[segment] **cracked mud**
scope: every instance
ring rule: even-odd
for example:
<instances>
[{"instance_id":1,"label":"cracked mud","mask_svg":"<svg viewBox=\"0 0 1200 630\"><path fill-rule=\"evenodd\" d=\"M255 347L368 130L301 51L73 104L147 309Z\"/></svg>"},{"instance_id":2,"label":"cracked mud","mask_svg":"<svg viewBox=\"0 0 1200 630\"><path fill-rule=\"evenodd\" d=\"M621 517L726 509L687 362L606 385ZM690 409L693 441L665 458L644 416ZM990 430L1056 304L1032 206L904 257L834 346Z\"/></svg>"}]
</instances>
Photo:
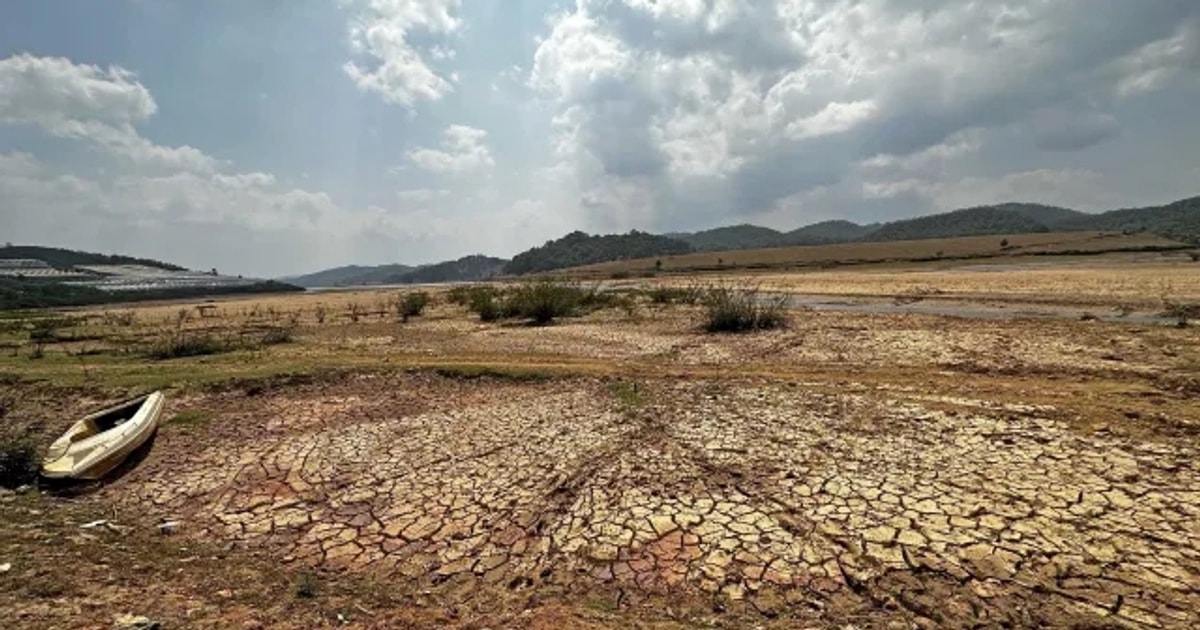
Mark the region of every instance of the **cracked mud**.
<instances>
[{"instance_id":1,"label":"cracked mud","mask_svg":"<svg viewBox=\"0 0 1200 630\"><path fill-rule=\"evenodd\" d=\"M1005 405L861 388L845 393L795 383L693 380L644 382L637 400L622 400L604 380L582 379L544 383L462 382L426 376L378 376L318 387L304 386L247 400L215 396L185 403L210 406L216 414L201 443L167 430L143 465L103 492L156 518L181 519L189 534L270 549L288 563L376 575L450 601L485 601L496 593L607 592L619 602L677 594L710 599L714 607L745 607L767 616L810 613L829 620L882 608L937 625L972 623L1026 627L1100 618L1136 627L1189 628L1200 624L1200 490L1194 435L1160 442L1074 431L1049 408Z\"/></svg>"}]
</instances>

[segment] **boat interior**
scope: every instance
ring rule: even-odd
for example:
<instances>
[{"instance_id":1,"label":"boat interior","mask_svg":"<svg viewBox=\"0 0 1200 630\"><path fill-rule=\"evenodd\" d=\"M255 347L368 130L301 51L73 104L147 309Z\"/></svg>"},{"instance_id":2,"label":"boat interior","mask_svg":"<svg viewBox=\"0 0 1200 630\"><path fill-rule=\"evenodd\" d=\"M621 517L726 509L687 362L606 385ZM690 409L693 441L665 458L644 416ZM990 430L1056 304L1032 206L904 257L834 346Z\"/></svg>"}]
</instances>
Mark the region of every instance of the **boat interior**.
<instances>
[{"instance_id":1,"label":"boat interior","mask_svg":"<svg viewBox=\"0 0 1200 630\"><path fill-rule=\"evenodd\" d=\"M102 412L98 415L88 418L85 422L88 430L87 434L92 435L113 429L132 419L145 401L145 397L139 397Z\"/></svg>"}]
</instances>

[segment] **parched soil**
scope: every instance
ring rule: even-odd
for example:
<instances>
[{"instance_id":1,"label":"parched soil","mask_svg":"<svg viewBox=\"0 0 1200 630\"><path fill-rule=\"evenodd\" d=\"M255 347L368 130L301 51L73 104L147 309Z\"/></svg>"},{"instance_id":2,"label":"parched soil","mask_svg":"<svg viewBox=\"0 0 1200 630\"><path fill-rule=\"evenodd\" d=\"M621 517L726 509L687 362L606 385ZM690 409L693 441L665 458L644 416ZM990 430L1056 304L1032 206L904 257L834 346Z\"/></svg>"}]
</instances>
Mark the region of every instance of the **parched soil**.
<instances>
[{"instance_id":1,"label":"parched soil","mask_svg":"<svg viewBox=\"0 0 1200 630\"><path fill-rule=\"evenodd\" d=\"M269 364L339 368L332 372L169 389L165 421L154 442L115 478L97 486L0 495L0 613L23 627L108 628L120 613L142 614L173 627L744 628L1200 628L1200 407L1200 337L1190 328L1060 320L972 320L932 316L796 312L789 330L723 337L698 333L693 307L649 308L633 319L612 311L546 328L481 324L447 308L406 325L375 321L301 328L294 342L243 356L216 356L139 366L128 360L91 366L90 379L226 370ZM52 370L77 369L47 360L3 385L11 417L32 424L44 440L63 428L65 420L128 391L64 386Z\"/></svg>"}]
</instances>

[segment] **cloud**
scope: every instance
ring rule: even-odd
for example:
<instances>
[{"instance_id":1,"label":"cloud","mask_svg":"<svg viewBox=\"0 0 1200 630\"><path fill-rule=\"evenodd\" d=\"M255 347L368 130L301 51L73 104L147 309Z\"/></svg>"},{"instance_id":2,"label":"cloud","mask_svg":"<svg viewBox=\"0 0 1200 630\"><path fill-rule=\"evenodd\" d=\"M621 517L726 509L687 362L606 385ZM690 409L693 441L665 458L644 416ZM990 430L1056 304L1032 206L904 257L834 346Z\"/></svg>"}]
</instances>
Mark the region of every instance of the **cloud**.
<instances>
[{"instance_id":1,"label":"cloud","mask_svg":"<svg viewBox=\"0 0 1200 630\"><path fill-rule=\"evenodd\" d=\"M647 206L661 225L679 225L722 215L731 221L776 210L779 201L811 190L842 191L864 201L862 165L901 167L969 151L979 167L1010 158L984 143L989 130L1029 129L1029 148L1052 153L1084 151L1120 133L1117 99L1190 74L1197 56L1195 19L1200 10L1185 1L1134 6L1117 0L995 3L815 0L676 2L578 0L572 8L554 17L534 56L529 83L558 108L557 155L574 164L584 190L615 179L646 191L629 197L655 200ZM1026 166L1046 161L1026 148ZM1059 172L1064 167L1046 166L1029 172ZM882 180L867 190L887 190L890 183Z\"/></svg>"},{"instance_id":2,"label":"cloud","mask_svg":"<svg viewBox=\"0 0 1200 630\"><path fill-rule=\"evenodd\" d=\"M290 14L285 37L261 40L257 22L166 24L156 41L178 41L179 29L197 29L208 45L173 50L169 76L153 42L121 54L122 66L21 52L0 60L0 216L9 238L160 256L188 265L272 274L351 263L428 262L477 252L507 255L570 231L692 230L751 221L788 229L823 219L887 220L966 205L1017 199L1096 209L1162 202L1195 194L1200 126L1188 106L1200 99L1200 6L1192 0L1012 0L1001 3L928 0L579 0L514 10L504 2L463 3L458 0L341 0ZM29 45L39 50L97 50L88 39L67 46L50 10L30 10ZM138 18L121 17L121 28L150 28ZM267 11L234 8L257 20Z\"/></svg>"},{"instance_id":3,"label":"cloud","mask_svg":"<svg viewBox=\"0 0 1200 630\"><path fill-rule=\"evenodd\" d=\"M216 160L191 147L164 147L153 144L138 135L133 125L145 121L157 112L157 105L150 93L131 72L119 67L103 69L93 65L77 64L61 57L36 57L26 53L0 60L0 123L11 125L35 125L57 137L88 141L112 157L145 167L213 171L217 166Z\"/></svg>"},{"instance_id":4,"label":"cloud","mask_svg":"<svg viewBox=\"0 0 1200 630\"><path fill-rule=\"evenodd\" d=\"M399 200L406 203L426 204L436 199L448 196L452 193L447 189L415 189L398 191L396 195Z\"/></svg>"},{"instance_id":5,"label":"cloud","mask_svg":"<svg viewBox=\"0 0 1200 630\"><path fill-rule=\"evenodd\" d=\"M0 60L0 121L9 124L35 123L51 131L60 125L76 120L91 120L118 127L127 126L147 119L157 111L157 105L147 89L137 82L134 74L120 67L101 68L94 65L76 64L63 57L38 57L25 53Z\"/></svg>"},{"instance_id":6,"label":"cloud","mask_svg":"<svg viewBox=\"0 0 1200 630\"><path fill-rule=\"evenodd\" d=\"M361 90L377 93L388 103L410 107L420 101L439 101L454 89L454 76L437 72L431 62L454 59L455 51L447 46L437 44L419 47L413 43L414 35L449 37L460 29L462 22L457 16L460 6L460 0L342 0L356 11L350 30L350 42L360 59L346 62L342 68Z\"/></svg>"},{"instance_id":7,"label":"cloud","mask_svg":"<svg viewBox=\"0 0 1200 630\"><path fill-rule=\"evenodd\" d=\"M485 131L462 125L451 125L444 132L440 149L422 148L411 151L406 155L411 162L424 169L439 174L461 174L473 172L493 166L493 159L485 142L487 135Z\"/></svg>"},{"instance_id":8,"label":"cloud","mask_svg":"<svg viewBox=\"0 0 1200 630\"><path fill-rule=\"evenodd\" d=\"M1036 147L1049 151L1074 151L1092 146L1117 134L1120 129L1117 119L1110 114L1053 109L1039 111L1034 114L1032 123Z\"/></svg>"}]
</instances>

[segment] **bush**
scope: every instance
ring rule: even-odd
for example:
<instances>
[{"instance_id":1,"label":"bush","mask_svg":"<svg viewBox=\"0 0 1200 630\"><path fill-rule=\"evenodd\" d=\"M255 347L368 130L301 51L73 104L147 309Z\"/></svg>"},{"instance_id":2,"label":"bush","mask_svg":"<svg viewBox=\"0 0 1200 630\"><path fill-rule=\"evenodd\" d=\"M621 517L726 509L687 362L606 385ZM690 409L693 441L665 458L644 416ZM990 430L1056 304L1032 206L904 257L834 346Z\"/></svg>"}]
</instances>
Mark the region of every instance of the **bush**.
<instances>
[{"instance_id":1,"label":"bush","mask_svg":"<svg viewBox=\"0 0 1200 630\"><path fill-rule=\"evenodd\" d=\"M274 326L266 331L260 340L260 345L265 346L284 344L293 341L293 336L294 328L291 326Z\"/></svg>"},{"instance_id":2,"label":"bush","mask_svg":"<svg viewBox=\"0 0 1200 630\"><path fill-rule=\"evenodd\" d=\"M703 291L696 287L681 288L677 287L654 287L648 290L647 294L651 302L655 304L695 304L699 302L702 296Z\"/></svg>"},{"instance_id":3,"label":"bush","mask_svg":"<svg viewBox=\"0 0 1200 630\"><path fill-rule=\"evenodd\" d=\"M631 278L632 276L631 272L627 271L618 271L611 274L610 278L614 280L622 280Z\"/></svg>"},{"instance_id":4,"label":"bush","mask_svg":"<svg viewBox=\"0 0 1200 630\"><path fill-rule=\"evenodd\" d=\"M228 351L233 349L230 344L207 333L197 334L176 333L167 337L152 345L145 354L148 358L160 360L210 355Z\"/></svg>"},{"instance_id":5,"label":"bush","mask_svg":"<svg viewBox=\"0 0 1200 630\"><path fill-rule=\"evenodd\" d=\"M578 287L548 280L543 280L530 283L514 288L506 299L508 306L505 311L520 317L530 319L534 324L543 325L551 323L555 318L576 316L583 302L589 298L584 291Z\"/></svg>"},{"instance_id":6,"label":"bush","mask_svg":"<svg viewBox=\"0 0 1200 630\"><path fill-rule=\"evenodd\" d=\"M757 288L749 289L737 289L726 287L716 287L707 290L703 298L706 309L705 329L710 333L723 332L742 332L782 328L787 324L786 310L787 296L764 296Z\"/></svg>"},{"instance_id":7,"label":"bush","mask_svg":"<svg viewBox=\"0 0 1200 630\"><path fill-rule=\"evenodd\" d=\"M13 488L34 483L39 475L40 467L37 449L33 441L26 435L0 436L0 487Z\"/></svg>"},{"instance_id":8,"label":"bush","mask_svg":"<svg viewBox=\"0 0 1200 630\"><path fill-rule=\"evenodd\" d=\"M1192 262L1200 262L1200 250L1188 252L1188 255Z\"/></svg>"},{"instance_id":9,"label":"bush","mask_svg":"<svg viewBox=\"0 0 1200 630\"><path fill-rule=\"evenodd\" d=\"M416 317L422 315L424 309L430 302L430 297L428 293L424 292L407 293L397 301L397 309L402 320L406 321L411 317Z\"/></svg>"}]
</instances>

